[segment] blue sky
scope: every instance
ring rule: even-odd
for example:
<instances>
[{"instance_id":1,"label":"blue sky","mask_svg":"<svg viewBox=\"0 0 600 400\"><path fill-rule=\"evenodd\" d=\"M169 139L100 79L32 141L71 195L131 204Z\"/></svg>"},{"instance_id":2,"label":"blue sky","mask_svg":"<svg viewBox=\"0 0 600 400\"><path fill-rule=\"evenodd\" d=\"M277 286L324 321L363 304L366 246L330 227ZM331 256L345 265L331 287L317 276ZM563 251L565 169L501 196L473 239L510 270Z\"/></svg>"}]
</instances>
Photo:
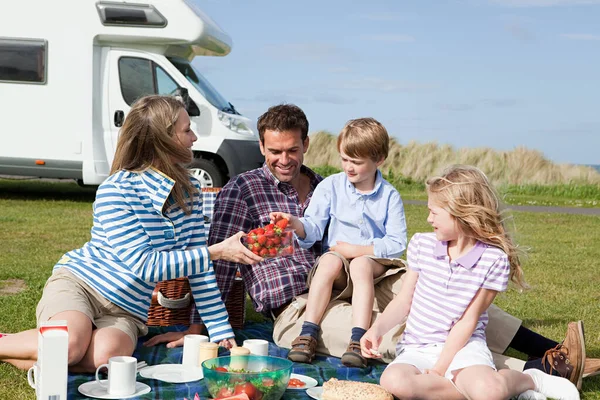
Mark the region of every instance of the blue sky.
<instances>
[{"instance_id":1,"label":"blue sky","mask_svg":"<svg viewBox=\"0 0 600 400\"><path fill-rule=\"evenodd\" d=\"M540 0L372 1L312 0L292 1L200 0L199 4L233 39L233 51L225 58L199 57L193 63L240 112L255 119L271 105L283 102L295 103L307 113L311 132L324 129L337 134L348 119L367 116L377 118L400 143L434 141L456 147L490 147L506 151L521 146L541 151L550 160L563 163L600 164L600 0Z\"/></svg>"}]
</instances>

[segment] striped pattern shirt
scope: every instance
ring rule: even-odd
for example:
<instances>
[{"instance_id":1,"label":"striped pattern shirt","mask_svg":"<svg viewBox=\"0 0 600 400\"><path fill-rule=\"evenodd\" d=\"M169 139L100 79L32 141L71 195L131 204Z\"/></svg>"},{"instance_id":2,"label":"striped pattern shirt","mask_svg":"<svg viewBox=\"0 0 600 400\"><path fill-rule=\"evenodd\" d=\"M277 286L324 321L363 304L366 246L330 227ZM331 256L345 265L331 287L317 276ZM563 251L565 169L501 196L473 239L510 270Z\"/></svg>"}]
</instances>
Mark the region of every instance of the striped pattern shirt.
<instances>
[{"instance_id":1,"label":"striped pattern shirt","mask_svg":"<svg viewBox=\"0 0 600 400\"><path fill-rule=\"evenodd\" d=\"M322 178L304 165L300 171L310 178L310 191L305 201L301 202L297 192L291 184L279 181L265 164L261 167L236 176L227 183L217 197L211 222L209 244L217 243L240 231L247 232L270 223L269 213L277 211L288 213L297 216L303 216L315 189ZM246 288L253 302L256 311L265 313L291 301L293 297L307 291L306 282L308 274L315 261L315 255L321 252L320 242L310 249L297 248L291 256L268 259L253 266L220 260L215 261L214 266L219 286L226 300L233 283L236 271L239 267Z\"/></svg>"},{"instance_id":2,"label":"striped pattern shirt","mask_svg":"<svg viewBox=\"0 0 600 400\"><path fill-rule=\"evenodd\" d=\"M507 255L500 249L479 242L466 254L450 262L447 251L447 242L438 241L434 233L419 233L414 235L408 246L407 255L408 267L419 274L403 338L400 344L423 346L444 343L450 330L461 317L479 289L483 288L498 291L507 290L510 268ZM480 317L470 340L478 340L485 341L485 328L488 322L487 310Z\"/></svg>"},{"instance_id":3,"label":"striped pattern shirt","mask_svg":"<svg viewBox=\"0 0 600 400\"><path fill-rule=\"evenodd\" d=\"M107 299L142 320L146 320L153 290L157 282L182 277L188 277L195 304L212 340L216 342L228 338L234 337L215 277L207 246L199 182L191 177L198 190L192 200L192 212L189 216L175 204L165 207L167 211L163 212L163 205L173 202L169 196L174 184L173 180L154 168L141 172L121 171L112 175L99 186L93 208L93 224L90 241L81 248L66 253L54 269L66 267Z\"/></svg>"}]
</instances>

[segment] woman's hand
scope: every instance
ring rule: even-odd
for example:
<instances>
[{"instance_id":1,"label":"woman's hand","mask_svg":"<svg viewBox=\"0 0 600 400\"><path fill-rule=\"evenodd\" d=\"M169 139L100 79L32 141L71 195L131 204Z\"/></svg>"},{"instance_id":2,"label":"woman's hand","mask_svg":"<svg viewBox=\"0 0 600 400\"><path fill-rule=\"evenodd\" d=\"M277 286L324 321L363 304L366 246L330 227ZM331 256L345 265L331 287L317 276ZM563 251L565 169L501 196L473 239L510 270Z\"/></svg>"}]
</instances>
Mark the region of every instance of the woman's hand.
<instances>
[{"instance_id":1,"label":"woman's hand","mask_svg":"<svg viewBox=\"0 0 600 400\"><path fill-rule=\"evenodd\" d=\"M241 231L236 234L221 242L208 247L209 252L212 260L223 260L252 265L257 263L263 261L263 258L253 253L242 244L240 240L243 235L244 237L244 232Z\"/></svg>"},{"instance_id":2,"label":"woman's hand","mask_svg":"<svg viewBox=\"0 0 600 400\"><path fill-rule=\"evenodd\" d=\"M166 348L173 348L183 346L184 336L188 334L202 334L203 329L203 325L199 324L192 324L186 331L180 332L168 332L163 334L157 335L151 338L147 341L142 344L146 347L150 347L159 344L167 342Z\"/></svg>"},{"instance_id":3,"label":"woman's hand","mask_svg":"<svg viewBox=\"0 0 600 400\"><path fill-rule=\"evenodd\" d=\"M381 354L379 353L378 349L382 341L382 336L378 333L372 327L363 335L360 341L362 355L366 358L381 358Z\"/></svg>"},{"instance_id":4,"label":"woman's hand","mask_svg":"<svg viewBox=\"0 0 600 400\"><path fill-rule=\"evenodd\" d=\"M238 347L237 342L236 344L235 338L228 338L230 339L225 339L220 342L219 341L219 346L223 347L227 349L230 349L234 347Z\"/></svg>"}]
</instances>

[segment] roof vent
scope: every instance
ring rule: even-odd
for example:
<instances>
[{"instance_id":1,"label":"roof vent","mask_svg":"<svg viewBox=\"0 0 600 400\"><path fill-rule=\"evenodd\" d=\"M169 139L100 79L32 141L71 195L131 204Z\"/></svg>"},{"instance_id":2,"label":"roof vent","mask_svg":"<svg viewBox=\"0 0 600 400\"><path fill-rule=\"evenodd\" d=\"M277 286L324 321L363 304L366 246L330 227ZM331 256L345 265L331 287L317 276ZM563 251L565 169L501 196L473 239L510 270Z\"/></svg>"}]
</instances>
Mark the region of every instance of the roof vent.
<instances>
[{"instance_id":1,"label":"roof vent","mask_svg":"<svg viewBox=\"0 0 600 400\"><path fill-rule=\"evenodd\" d=\"M104 2L99 2L96 5L102 24L106 26L154 27L165 27L167 24L167 20L153 5L143 4L120 3Z\"/></svg>"}]
</instances>

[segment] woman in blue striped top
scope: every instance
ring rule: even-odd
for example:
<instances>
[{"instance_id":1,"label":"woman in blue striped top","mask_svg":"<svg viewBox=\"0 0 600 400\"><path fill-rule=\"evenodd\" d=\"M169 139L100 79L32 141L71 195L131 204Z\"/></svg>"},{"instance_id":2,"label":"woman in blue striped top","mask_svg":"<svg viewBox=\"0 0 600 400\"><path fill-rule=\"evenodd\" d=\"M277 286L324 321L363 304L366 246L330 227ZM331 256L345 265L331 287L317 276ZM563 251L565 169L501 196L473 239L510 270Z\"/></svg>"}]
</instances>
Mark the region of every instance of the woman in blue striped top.
<instances>
[{"instance_id":1,"label":"woman in blue striped top","mask_svg":"<svg viewBox=\"0 0 600 400\"><path fill-rule=\"evenodd\" d=\"M199 182L189 175L184 165L192 160L192 144L198 139L190 127L190 119L182 103L172 97L148 96L137 100L122 126L110 176L99 186L93 208L93 224L90 241L81 248L66 253L54 268L37 308L37 324L47 320L67 320L69 334L69 364L74 372L92 372L112 356L132 355L139 337L147 333L145 322L154 286L160 281L188 276L196 307L213 341L227 347L235 346L234 335L212 270L212 261L220 259L253 265L262 260L240 244L241 232L213 246L207 246ZM26 370L37 360L37 329L0 338L0 359Z\"/></svg>"}]
</instances>

